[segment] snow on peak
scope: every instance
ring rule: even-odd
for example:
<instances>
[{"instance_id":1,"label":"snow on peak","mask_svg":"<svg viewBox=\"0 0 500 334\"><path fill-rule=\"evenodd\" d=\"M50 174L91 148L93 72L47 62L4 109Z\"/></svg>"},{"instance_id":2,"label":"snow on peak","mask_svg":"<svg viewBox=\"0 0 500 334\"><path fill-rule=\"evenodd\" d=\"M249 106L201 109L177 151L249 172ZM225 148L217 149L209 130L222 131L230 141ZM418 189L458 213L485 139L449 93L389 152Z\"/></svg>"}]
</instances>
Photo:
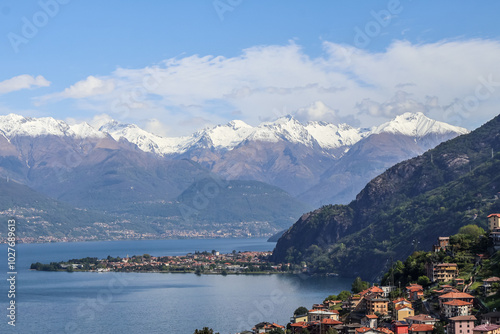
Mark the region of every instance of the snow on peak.
<instances>
[{"instance_id":1,"label":"snow on peak","mask_svg":"<svg viewBox=\"0 0 500 334\"><path fill-rule=\"evenodd\" d=\"M418 138L419 137L423 137L431 133L442 134L453 132L463 134L470 132L467 129L450 125L446 123L430 119L421 112L411 113L412 112L407 112L384 124L373 128L371 132L376 134L385 132L390 133L401 134Z\"/></svg>"},{"instance_id":2,"label":"snow on peak","mask_svg":"<svg viewBox=\"0 0 500 334\"><path fill-rule=\"evenodd\" d=\"M0 131L9 139L16 136L31 136L33 137L46 135L65 136L73 134L68 124L62 121L54 120L56 119L50 117L36 118L25 117L13 114L10 114L6 116L0 116Z\"/></svg>"},{"instance_id":3,"label":"snow on peak","mask_svg":"<svg viewBox=\"0 0 500 334\"><path fill-rule=\"evenodd\" d=\"M31 118L12 114L0 117L0 134L9 140L16 136L40 136L45 135L68 136L80 138L102 138L109 135L118 141L123 138L136 145L143 151L154 153L161 156L183 153L194 147L202 147L226 150L231 150L245 141L260 141L271 142L286 141L311 147L318 145L324 149L332 149L351 146L367 136L384 132L401 134L418 138L432 133L443 134L453 132L459 134L466 134L468 130L430 119L420 112L403 114L390 121L379 126L368 129L355 128L345 124L336 125L326 122L313 121L303 124L290 115L285 116L271 122L265 122L253 127L240 120L233 120L226 124L207 128L199 131L190 136L178 137L162 137L149 132L133 124L125 124L112 120L108 120L97 129L86 123L70 125L49 117L41 118Z\"/></svg>"},{"instance_id":4,"label":"snow on peak","mask_svg":"<svg viewBox=\"0 0 500 334\"><path fill-rule=\"evenodd\" d=\"M346 146L351 146L370 134L365 130L351 127L350 125L344 124L335 125L330 123L319 121L312 121L307 123L305 127L310 134L317 140L321 147L327 149L331 149Z\"/></svg>"},{"instance_id":5,"label":"snow on peak","mask_svg":"<svg viewBox=\"0 0 500 334\"><path fill-rule=\"evenodd\" d=\"M106 134L102 132L97 130L87 123L85 122L83 123L75 124L70 126L71 131L73 132L75 137L82 138L105 138Z\"/></svg>"}]
</instances>

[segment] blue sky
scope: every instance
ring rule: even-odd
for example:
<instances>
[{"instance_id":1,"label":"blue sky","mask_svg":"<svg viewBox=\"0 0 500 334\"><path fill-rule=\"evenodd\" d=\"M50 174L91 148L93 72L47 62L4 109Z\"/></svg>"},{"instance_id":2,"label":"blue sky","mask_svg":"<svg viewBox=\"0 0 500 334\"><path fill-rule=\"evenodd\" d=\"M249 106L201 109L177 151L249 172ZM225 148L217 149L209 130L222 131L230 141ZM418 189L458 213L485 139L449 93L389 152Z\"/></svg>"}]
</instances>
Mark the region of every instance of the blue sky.
<instances>
[{"instance_id":1,"label":"blue sky","mask_svg":"<svg viewBox=\"0 0 500 334\"><path fill-rule=\"evenodd\" d=\"M500 98L500 25L497 18L500 6L496 1L315 1L208 0L192 1L103 1L51 0L29 1L1 0L0 5L1 30L0 37L0 114L16 113L35 117L50 116L72 122L86 121L94 125L111 118L124 122L132 122L158 134L170 136L184 135L205 126L241 119L252 125L292 113L302 121L315 120L350 123L359 126L373 126L407 111L421 111L433 118L472 129L498 114Z\"/></svg>"}]
</instances>

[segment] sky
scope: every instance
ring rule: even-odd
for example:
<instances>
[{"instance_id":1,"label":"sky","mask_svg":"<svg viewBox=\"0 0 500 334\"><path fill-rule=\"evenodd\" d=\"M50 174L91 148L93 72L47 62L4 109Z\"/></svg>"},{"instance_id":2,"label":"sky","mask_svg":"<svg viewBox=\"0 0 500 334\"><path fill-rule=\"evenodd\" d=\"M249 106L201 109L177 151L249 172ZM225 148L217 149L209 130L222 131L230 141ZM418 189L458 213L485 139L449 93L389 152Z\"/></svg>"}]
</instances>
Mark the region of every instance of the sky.
<instances>
[{"instance_id":1,"label":"sky","mask_svg":"<svg viewBox=\"0 0 500 334\"><path fill-rule=\"evenodd\" d=\"M498 114L500 98L500 26L498 20L500 1L442 1L390 0L386 1L206 0L137 1L123 0L44 0L34 1L0 0L0 116L12 113L33 117L52 117L72 123L85 121L96 126L112 119L125 123L134 123L151 132L165 136L188 135L202 128L238 119L254 126L289 114L301 121L323 121L369 127L383 123L402 113L420 111L432 118L472 130Z\"/></svg>"}]
</instances>

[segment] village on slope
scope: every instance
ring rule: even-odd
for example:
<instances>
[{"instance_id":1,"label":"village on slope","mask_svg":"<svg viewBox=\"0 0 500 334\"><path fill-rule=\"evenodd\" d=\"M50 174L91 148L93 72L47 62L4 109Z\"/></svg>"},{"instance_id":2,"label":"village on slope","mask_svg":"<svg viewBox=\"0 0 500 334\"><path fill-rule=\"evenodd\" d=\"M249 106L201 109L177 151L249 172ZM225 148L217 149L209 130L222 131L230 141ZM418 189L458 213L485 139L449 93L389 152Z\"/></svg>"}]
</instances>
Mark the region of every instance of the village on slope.
<instances>
[{"instance_id":1,"label":"village on slope","mask_svg":"<svg viewBox=\"0 0 500 334\"><path fill-rule=\"evenodd\" d=\"M500 305L500 278L492 275L500 273L500 234L500 213L488 214L488 234L481 228L475 225L468 225L460 229L458 234L450 237L439 237L431 252L416 252L404 262L397 261L383 278L380 286L372 286L358 278L352 283L352 292L344 291L337 296L333 295L326 298L322 303L313 305L311 309L300 307L296 310L290 322L285 326L267 322L256 324L251 331L245 331L240 334L261 333L344 334L500 334L500 311L495 311Z\"/></svg>"}]
</instances>

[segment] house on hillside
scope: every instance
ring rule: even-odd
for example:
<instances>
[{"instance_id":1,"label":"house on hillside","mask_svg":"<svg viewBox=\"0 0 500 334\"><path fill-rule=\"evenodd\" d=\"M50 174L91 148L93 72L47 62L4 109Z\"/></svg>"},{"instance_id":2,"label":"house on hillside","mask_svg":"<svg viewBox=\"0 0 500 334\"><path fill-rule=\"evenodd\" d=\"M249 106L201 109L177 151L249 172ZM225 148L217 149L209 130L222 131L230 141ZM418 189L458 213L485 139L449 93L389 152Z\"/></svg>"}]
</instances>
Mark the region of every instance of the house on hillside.
<instances>
[{"instance_id":1,"label":"house on hillside","mask_svg":"<svg viewBox=\"0 0 500 334\"><path fill-rule=\"evenodd\" d=\"M499 283L500 285L500 278L498 277L489 277L491 278L483 279L483 288L485 292L486 293L490 291L494 283Z\"/></svg>"},{"instance_id":2,"label":"house on hillside","mask_svg":"<svg viewBox=\"0 0 500 334\"><path fill-rule=\"evenodd\" d=\"M392 331L396 334L408 334L408 330L409 326L407 322L405 321L393 321L391 325L391 327Z\"/></svg>"},{"instance_id":3,"label":"house on hillside","mask_svg":"<svg viewBox=\"0 0 500 334\"><path fill-rule=\"evenodd\" d=\"M373 329L378 327L378 318L376 315L372 315L370 314L368 315L367 315L361 319L361 326L366 327L372 328Z\"/></svg>"},{"instance_id":4,"label":"house on hillside","mask_svg":"<svg viewBox=\"0 0 500 334\"><path fill-rule=\"evenodd\" d=\"M449 318L459 316L466 316L470 315L472 309L473 303L471 302L467 302L459 299L455 299L447 302L443 302L442 313L446 318Z\"/></svg>"},{"instance_id":5,"label":"house on hillside","mask_svg":"<svg viewBox=\"0 0 500 334\"><path fill-rule=\"evenodd\" d=\"M366 304L367 314L375 314L377 313L383 315L388 315L388 310L389 300L390 299L373 296L375 297L367 297L366 300Z\"/></svg>"},{"instance_id":6,"label":"house on hillside","mask_svg":"<svg viewBox=\"0 0 500 334\"><path fill-rule=\"evenodd\" d=\"M449 237L438 237L438 243L435 245L433 245L433 250L434 252L438 252L441 250L446 250L446 249L449 245Z\"/></svg>"},{"instance_id":7,"label":"house on hillside","mask_svg":"<svg viewBox=\"0 0 500 334\"><path fill-rule=\"evenodd\" d=\"M492 312L484 314L481 315L481 324L493 324L500 325L500 312L496 311L497 312Z\"/></svg>"},{"instance_id":8,"label":"house on hillside","mask_svg":"<svg viewBox=\"0 0 500 334\"><path fill-rule=\"evenodd\" d=\"M473 329L475 325L475 321L478 320L473 316L459 316L455 317L452 317L448 319L449 322L447 326L447 334L473 334Z\"/></svg>"},{"instance_id":9,"label":"house on hillside","mask_svg":"<svg viewBox=\"0 0 500 334\"><path fill-rule=\"evenodd\" d=\"M274 329L285 329L285 327L277 324L276 323L262 322L253 327L252 330L256 333L260 334L261 333L268 333L272 331Z\"/></svg>"},{"instance_id":10,"label":"house on hillside","mask_svg":"<svg viewBox=\"0 0 500 334\"><path fill-rule=\"evenodd\" d=\"M443 308L443 304L454 300L461 300L466 302L473 303L474 301L474 296L471 295L466 293L460 292L449 292L451 293L444 294L438 297L441 310Z\"/></svg>"},{"instance_id":11,"label":"house on hillside","mask_svg":"<svg viewBox=\"0 0 500 334\"><path fill-rule=\"evenodd\" d=\"M431 263L426 265L427 271L427 275L432 282L436 282L441 283L451 281L457 278L459 273L457 263L443 263L437 264Z\"/></svg>"},{"instance_id":12,"label":"house on hillside","mask_svg":"<svg viewBox=\"0 0 500 334\"><path fill-rule=\"evenodd\" d=\"M409 317L414 316L414 310L411 306L403 305L395 305L394 310L395 317L394 315L395 320L400 321L402 321Z\"/></svg>"},{"instance_id":13,"label":"house on hillside","mask_svg":"<svg viewBox=\"0 0 500 334\"><path fill-rule=\"evenodd\" d=\"M329 319L337 321L339 320L339 315L338 311L334 310L333 310L312 309L308 311L308 317L307 321L310 322L321 321L324 319Z\"/></svg>"},{"instance_id":14,"label":"house on hillside","mask_svg":"<svg viewBox=\"0 0 500 334\"><path fill-rule=\"evenodd\" d=\"M488 324L483 324L473 328L473 334L500 334L500 325Z\"/></svg>"},{"instance_id":15,"label":"house on hillside","mask_svg":"<svg viewBox=\"0 0 500 334\"><path fill-rule=\"evenodd\" d=\"M418 324L422 324L435 325L439 320L427 314L421 314L417 315L408 317L405 319L409 324L409 325Z\"/></svg>"},{"instance_id":16,"label":"house on hillside","mask_svg":"<svg viewBox=\"0 0 500 334\"><path fill-rule=\"evenodd\" d=\"M406 287L407 294L409 299L413 301L415 301L423 298L424 296L424 290L422 286L418 284L410 284L410 285Z\"/></svg>"},{"instance_id":17,"label":"house on hillside","mask_svg":"<svg viewBox=\"0 0 500 334\"><path fill-rule=\"evenodd\" d=\"M412 324L414 325L410 325L408 331L409 334L432 334L434 327L434 325L422 324Z\"/></svg>"},{"instance_id":18,"label":"house on hillside","mask_svg":"<svg viewBox=\"0 0 500 334\"><path fill-rule=\"evenodd\" d=\"M494 213L487 216L488 220L488 226L490 231L492 232L496 230L496 229L500 229L500 213Z\"/></svg>"}]
</instances>

